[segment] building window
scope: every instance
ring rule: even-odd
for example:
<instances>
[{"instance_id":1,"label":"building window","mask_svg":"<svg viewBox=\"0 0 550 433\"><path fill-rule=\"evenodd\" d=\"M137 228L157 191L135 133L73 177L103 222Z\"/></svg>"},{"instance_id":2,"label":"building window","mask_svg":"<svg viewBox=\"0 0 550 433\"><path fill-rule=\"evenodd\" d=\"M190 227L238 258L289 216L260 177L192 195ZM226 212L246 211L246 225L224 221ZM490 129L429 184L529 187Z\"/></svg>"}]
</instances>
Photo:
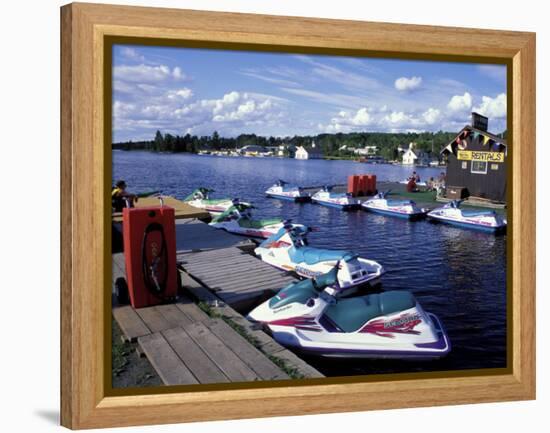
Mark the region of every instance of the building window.
<instances>
[{"instance_id":1,"label":"building window","mask_svg":"<svg viewBox=\"0 0 550 433\"><path fill-rule=\"evenodd\" d=\"M467 169L467 161L462 161L462 163L461 168L463 169Z\"/></svg>"},{"instance_id":2,"label":"building window","mask_svg":"<svg viewBox=\"0 0 550 433\"><path fill-rule=\"evenodd\" d=\"M472 161L471 169L471 173L478 174L486 174L487 172L487 162L483 161Z\"/></svg>"},{"instance_id":3,"label":"building window","mask_svg":"<svg viewBox=\"0 0 550 433\"><path fill-rule=\"evenodd\" d=\"M494 170L498 170L499 168L499 164L491 164L491 169Z\"/></svg>"}]
</instances>

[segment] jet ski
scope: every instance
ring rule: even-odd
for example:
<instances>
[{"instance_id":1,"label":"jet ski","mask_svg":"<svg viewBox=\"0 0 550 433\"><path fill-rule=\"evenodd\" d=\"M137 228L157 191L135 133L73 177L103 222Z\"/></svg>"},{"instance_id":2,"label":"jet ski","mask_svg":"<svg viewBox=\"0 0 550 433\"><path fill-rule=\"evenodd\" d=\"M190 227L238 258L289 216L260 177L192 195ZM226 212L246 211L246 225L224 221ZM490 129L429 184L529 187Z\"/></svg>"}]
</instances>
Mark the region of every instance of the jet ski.
<instances>
[{"instance_id":1,"label":"jet ski","mask_svg":"<svg viewBox=\"0 0 550 433\"><path fill-rule=\"evenodd\" d=\"M418 207L414 201L410 200L389 200L387 197L389 191L376 194L373 198L367 200L361 204L362 208L368 211L385 215L398 217L413 220L423 218L429 210L427 209Z\"/></svg>"},{"instance_id":2,"label":"jet ski","mask_svg":"<svg viewBox=\"0 0 550 433\"><path fill-rule=\"evenodd\" d=\"M256 237L266 238L278 232L284 225L282 219L264 219L256 220L252 219L251 209L255 207L247 203L242 203L237 199L235 199L232 206L222 213L214 217L209 225L218 228L223 229L229 232L241 235Z\"/></svg>"},{"instance_id":3,"label":"jet ski","mask_svg":"<svg viewBox=\"0 0 550 433\"><path fill-rule=\"evenodd\" d=\"M451 347L449 339L440 321L435 315L425 312L411 293L407 291L393 291L348 298L337 298L326 289L338 284L337 267L327 273L314 278L300 281L283 288L273 297L251 311L247 317L250 321L262 323L280 344L311 354L327 357L421 359L434 359L443 357L449 352Z\"/></svg>"},{"instance_id":4,"label":"jet ski","mask_svg":"<svg viewBox=\"0 0 550 433\"><path fill-rule=\"evenodd\" d=\"M320 204L326 206L337 208L343 210L354 210L360 208L360 201L352 197L351 194L341 193L332 193L333 186L324 186L323 188L314 194L311 198L312 202Z\"/></svg>"},{"instance_id":5,"label":"jet ski","mask_svg":"<svg viewBox=\"0 0 550 433\"><path fill-rule=\"evenodd\" d=\"M449 224L464 228L474 229L490 233L496 233L506 231L507 221L502 216L491 210L480 210L464 211L459 207L463 200L453 200L443 206L430 211L427 215L431 220Z\"/></svg>"},{"instance_id":6,"label":"jet ski","mask_svg":"<svg viewBox=\"0 0 550 433\"><path fill-rule=\"evenodd\" d=\"M224 212L230 208L234 204L230 198L214 199L209 198L209 194L215 190L207 188L201 187L196 189L189 195L183 200L190 205L207 211L213 213L219 213Z\"/></svg>"},{"instance_id":7,"label":"jet ski","mask_svg":"<svg viewBox=\"0 0 550 433\"><path fill-rule=\"evenodd\" d=\"M268 197L275 198L297 202L305 202L311 200L310 194L306 192L300 187L292 185L282 180L278 180L275 184L266 190L265 193Z\"/></svg>"},{"instance_id":8,"label":"jet ski","mask_svg":"<svg viewBox=\"0 0 550 433\"><path fill-rule=\"evenodd\" d=\"M350 251L321 249L308 246L306 235L312 229L299 225L294 225L286 221L284 227L263 242L255 249L255 253L266 263L283 270L296 272L300 276L311 278L327 273L338 263L338 292L343 295L353 292L361 285L368 283L374 285L379 282L380 277L384 272L382 265L375 261L362 258Z\"/></svg>"}]
</instances>

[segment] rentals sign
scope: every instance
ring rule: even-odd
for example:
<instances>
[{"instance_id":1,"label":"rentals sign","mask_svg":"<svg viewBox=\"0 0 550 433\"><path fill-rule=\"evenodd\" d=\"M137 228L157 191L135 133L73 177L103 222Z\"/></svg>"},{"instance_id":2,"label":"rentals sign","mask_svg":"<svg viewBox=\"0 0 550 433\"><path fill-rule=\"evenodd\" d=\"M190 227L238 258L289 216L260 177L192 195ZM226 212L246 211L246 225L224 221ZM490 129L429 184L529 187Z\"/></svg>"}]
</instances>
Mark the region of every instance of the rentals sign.
<instances>
[{"instance_id":1,"label":"rentals sign","mask_svg":"<svg viewBox=\"0 0 550 433\"><path fill-rule=\"evenodd\" d=\"M479 161L495 163L504 163L504 152L495 152L475 151L471 151L459 150L456 157L460 160L473 161Z\"/></svg>"}]
</instances>

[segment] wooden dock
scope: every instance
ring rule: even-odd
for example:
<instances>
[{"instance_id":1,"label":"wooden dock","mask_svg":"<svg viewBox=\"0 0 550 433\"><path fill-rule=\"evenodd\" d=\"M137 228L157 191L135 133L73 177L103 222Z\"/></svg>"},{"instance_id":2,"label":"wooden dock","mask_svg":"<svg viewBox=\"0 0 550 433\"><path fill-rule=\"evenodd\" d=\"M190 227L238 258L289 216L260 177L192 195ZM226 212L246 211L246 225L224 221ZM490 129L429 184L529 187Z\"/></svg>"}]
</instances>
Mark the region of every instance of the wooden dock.
<instances>
[{"instance_id":1,"label":"wooden dock","mask_svg":"<svg viewBox=\"0 0 550 433\"><path fill-rule=\"evenodd\" d=\"M140 350L149 360L165 385L197 384L252 381L263 380L282 380L291 378L285 372L220 318L211 318L187 297L182 297L177 303L136 309L130 306L114 307L113 315L127 340L138 342Z\"/></svg>"},{"instance_id":2,"label":"wooden dock","mask_svg":"<svg viewBox=\"0 0 550 433\"><path fill-rule=\"evenodd\" d=\"M217 229L197 219L182 219L176 221L176 248L178 252L192 252L209 250L232 247L238 247L242 249L254 250L256 244L246 237L233 234L221 229Z\"/></svg>"},{"instance_id":3,"label":"wooden dock","mask_svg":"<svg viewBox=\"0 0 550 433\"><path fill-rule=\"evenodd\" d=\"M237 309L241 311L251 308L286 285L294 282L295 278L266 264L249 253L254 244L244 238L219 231L201 221L177 221L176 228L178 248L178 261L183 268L180 272L183 288L188 295L181 296L176 303L136 309L130 306L118 306L113 298L113 315L127 341L137 341L141 355L146 356L165 384L170 385L255 381L262 380L283 380L292 378L287 372L293 372L292 377L311 378L324 376L293 353L276 342L267 334L249 322ZM126 278L123 252L112 255L112 277L113 285L118 278ZM204 312L195 302L201 302L208 307Z\"/></svg>"},{"instance_id":4,"label":"wooden dock","mask_svg":"<svg viewBox=\"0 0 550 433\"><path fill-rule=\"evenodd\" d=\"M178 252L177 259L181 267L196 280L212 291L222 300L238 311L245 311L258 304L262 301L272 296L283 287L296 281L295 277L286 272L277 269L237 247L230 247L213 250L197 252Z\"/></svg>"},{"instance_id":5,"label":"wooden dock","mask_svg":"<svg viewBox=\"0 0 550 433\"><path fill-rule=\"evenodd\" d=\"M204 219L206 220L211 218L209 212L192 206L182 201L169 196L163 196L163 201L165 205L175 208L175 216L176 220L181 219L187 219L191 218ZM159 199L156 197L144 197L146 198L141 198L135 203L135 207L159 206ZM122 222L122 212L114 212L112 215L112 221L117 223Z\"/></svg>"}]
</instances>

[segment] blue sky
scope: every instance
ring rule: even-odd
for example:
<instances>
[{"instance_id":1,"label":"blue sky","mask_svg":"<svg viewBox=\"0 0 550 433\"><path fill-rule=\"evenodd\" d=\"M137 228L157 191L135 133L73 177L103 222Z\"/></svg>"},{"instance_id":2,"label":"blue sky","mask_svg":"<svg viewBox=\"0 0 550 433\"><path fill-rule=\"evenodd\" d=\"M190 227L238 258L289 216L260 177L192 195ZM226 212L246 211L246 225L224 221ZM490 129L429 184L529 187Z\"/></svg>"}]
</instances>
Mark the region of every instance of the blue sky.
<instances>
[{"instance_id":1,"label":"blue sky","mask_svg":"<svg viewBox=\"0 0 550 433\"><path fill-rule=\"evenodd\" d=\"M285 54L237 51L116 45L113 49L113 141L152 139L157 129L164 133L210 135L216 130L222 136L234 136L244 133L272 136L310 135L327 132L376 131L389 132L424 131L458 131L468 122L472 110L489 116L489 130L498 133L506 129L506 66L330 56Z\"/></svg>"}]
</instances>

